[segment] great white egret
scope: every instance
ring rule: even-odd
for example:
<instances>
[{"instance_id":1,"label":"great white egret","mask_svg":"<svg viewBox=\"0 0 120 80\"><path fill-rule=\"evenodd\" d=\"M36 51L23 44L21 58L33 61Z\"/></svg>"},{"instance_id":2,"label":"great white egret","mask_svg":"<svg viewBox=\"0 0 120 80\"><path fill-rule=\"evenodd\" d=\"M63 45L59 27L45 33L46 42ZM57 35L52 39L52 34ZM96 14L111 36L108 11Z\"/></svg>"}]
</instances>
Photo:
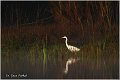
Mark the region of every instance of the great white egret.
<instances>
[{"instance_id":1,"label":"great white egret","mask_svg":"<svg viewBox=\"0 0 120 80\"><path fill-rule=\"evenodd\" d=\"M69 46L67 42L68 40L66 36L63 37L61 37L66 39L65 42L67 48L72 52L76 52L80 51L80 49L76 47L70 45Z\"/></svg>"}]
</instances>

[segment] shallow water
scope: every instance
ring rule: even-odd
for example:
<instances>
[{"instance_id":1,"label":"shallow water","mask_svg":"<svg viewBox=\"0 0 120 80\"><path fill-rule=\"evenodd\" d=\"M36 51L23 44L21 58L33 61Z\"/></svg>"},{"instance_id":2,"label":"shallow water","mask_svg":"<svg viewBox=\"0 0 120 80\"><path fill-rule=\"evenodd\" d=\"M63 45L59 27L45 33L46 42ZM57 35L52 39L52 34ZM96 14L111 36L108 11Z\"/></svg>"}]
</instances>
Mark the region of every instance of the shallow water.
<instances>
[{"instance_id":1,"label":"shallow water","mask_svg":"<svg viewBox=\"0 0 120 80\"><path fill-rule=\"evenodd\" d=\"M85 52L88 50L81 50L80 53L75 54L69 53L71 52L63 53L57 53L55 56L49 55L49 51L46 55L43 53L39 55L39 52L34 51L33 53L28 53L24 51L19 51L7 53L6 54L2 53L2 66L1 64L2 70L1 68L2 74L1 72L2 78L21 78L34 79L32 78L39 79L43 79L41 78L48 79L86 79L94 79L92 78L98 79L107 78L105 79L119 78L119 61L118 54L112 53L112 51L110 55L104 53L99 50L99 53L97 50L96 53L98 55L93 55L91 58L90 55L92 55L92 54ZM92 53L92 51L90 52ZM26 53L28 54L25 54Z\"/></svg>"}]
</instances>

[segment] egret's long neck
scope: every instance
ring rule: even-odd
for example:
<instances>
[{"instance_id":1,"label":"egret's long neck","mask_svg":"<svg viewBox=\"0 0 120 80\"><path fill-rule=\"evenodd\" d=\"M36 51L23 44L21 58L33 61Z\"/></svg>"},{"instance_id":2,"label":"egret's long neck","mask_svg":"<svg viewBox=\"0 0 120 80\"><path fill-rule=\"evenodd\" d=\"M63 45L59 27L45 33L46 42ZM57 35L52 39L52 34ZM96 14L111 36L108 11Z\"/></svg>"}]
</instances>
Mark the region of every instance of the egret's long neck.
<instances>
[{"instance_id":1,"label":"egret's long neck","mask_svg":"<svg viewBox=\"0 0 120 80\"><path fill-rule=\"evenodd\" d=\"M66 44L66 46L68 46L67 39L68 41L67 37L65 42Z\"/></svg>"}]
</instances>

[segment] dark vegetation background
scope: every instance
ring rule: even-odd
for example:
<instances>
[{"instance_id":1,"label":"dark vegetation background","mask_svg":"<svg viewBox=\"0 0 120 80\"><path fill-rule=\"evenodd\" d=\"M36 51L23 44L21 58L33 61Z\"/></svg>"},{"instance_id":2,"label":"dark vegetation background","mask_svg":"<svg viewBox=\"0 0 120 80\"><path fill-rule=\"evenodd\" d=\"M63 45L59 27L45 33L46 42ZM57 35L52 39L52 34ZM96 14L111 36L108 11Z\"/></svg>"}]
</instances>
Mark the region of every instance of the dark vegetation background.
<instances>
[{"instance_id":1,"label":"dark vegetation background","mask_svg":"<svg viewBox=\"0 0 120 80\"><path fill-rule=\"evenodd\" d=\"M66 1L39 1L41 2L35 1L6 1L2 1L1 4L1 10L2 14L1 15L2 41L4 41L4 39L22 39L27 40L27 42L32 39L35 40L44 40L46 36L47 38L47 42L50 44L58 43L62 41L61 40L60 38L65 35L73 41L77 41L72 43L76 43L84 44L90 42L92 42L102 40L106 38L110 38L111 40L119 42L118 41L118 36L119 20L118 22L119 14L119 2L117 1L108 1L104 2L100 1L96 1L92 2L93 1L88 2L80 1L70 1L72 2Z\"/></svg>"},{"instance_id":2,"label":"dark vegetation background","mask_svg":"<svg viewBox=\"0 0 120 80\"><path fill-rule=\"evenodd\" d=\"M82 79L97 78L95 79L102 78L106 78L106 79L110 78L119 79L119 19L119 1L89 1L91 2L83 1L27 1L1 1L1 58L1 77L5 79L10 77L6 77L6 74L15 74L26 73L29 75L25 78L62 78L78 78ZM64 39L61 39L65 34L68 38L68 44L78 47L81 50L76 54L72 53L66 48L65 44ZM67 60L72 59L81 59L74 64L69 65L69 69L68 74L64 74L63 72L66 65ZM18 76L14 78L19 78Z\"/></svg>"}]
</instances>

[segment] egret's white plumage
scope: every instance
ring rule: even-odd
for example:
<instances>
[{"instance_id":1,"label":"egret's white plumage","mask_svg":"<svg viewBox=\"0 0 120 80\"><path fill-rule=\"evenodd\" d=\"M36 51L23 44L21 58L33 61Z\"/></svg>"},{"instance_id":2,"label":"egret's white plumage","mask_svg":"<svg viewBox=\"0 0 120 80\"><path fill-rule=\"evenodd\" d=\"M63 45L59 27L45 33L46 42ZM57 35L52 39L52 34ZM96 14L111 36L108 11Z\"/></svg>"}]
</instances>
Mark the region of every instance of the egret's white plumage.
<instances>
[{"instance_id":1,"label":"egret's white plumage","mask_svg":"<svg viewBox=\"0 0 120 80\"><path fill-rule=\"evenodd\" d=\"M80 49L76 47L70 45L69 46L67 42L68 40L66 36L63 37L61 37L66 39L65 43L67 48L72 52L76 52L81 50Z\"/></svg>"}]
</instances>

